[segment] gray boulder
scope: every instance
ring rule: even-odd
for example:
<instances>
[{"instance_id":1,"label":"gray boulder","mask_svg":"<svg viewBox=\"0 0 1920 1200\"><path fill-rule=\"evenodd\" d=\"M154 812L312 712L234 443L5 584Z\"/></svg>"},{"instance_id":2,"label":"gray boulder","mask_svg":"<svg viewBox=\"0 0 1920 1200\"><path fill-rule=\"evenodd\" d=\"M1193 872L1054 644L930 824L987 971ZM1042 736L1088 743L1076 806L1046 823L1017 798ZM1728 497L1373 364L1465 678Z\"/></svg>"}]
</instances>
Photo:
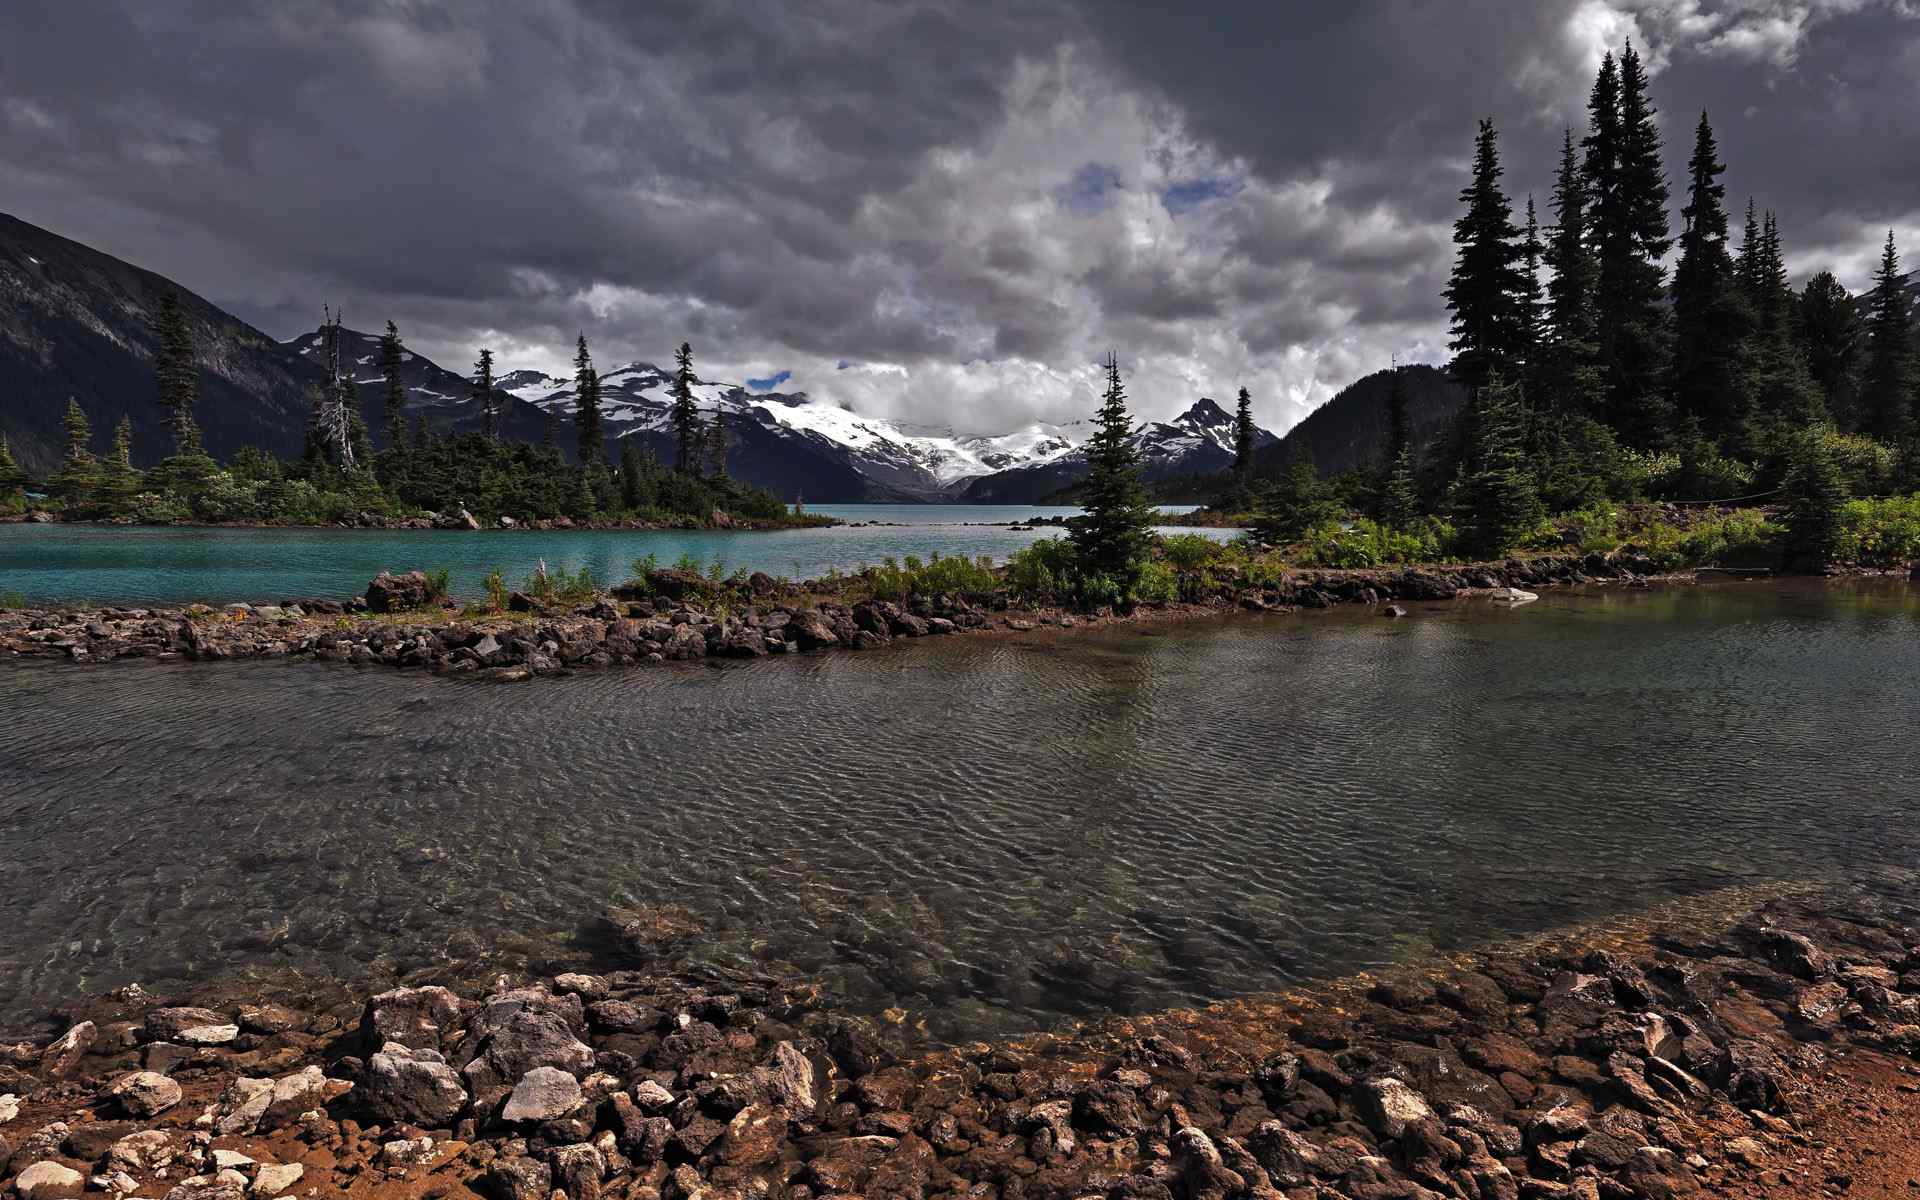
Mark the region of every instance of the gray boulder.
<instances>
[{"instance_id":1,"label":"gray boulder","mask_svg":"<svg viewBox=\"0 0 1920 1200\"><path fill-rule=\"evenodd\" d=\"M429 1129L452 1127L465 1107L469 1097L459 1078L438 1052L428 1049L415 1049L395 1041L369 1059L362 1092L366 1108L388 1122L409 1122Z\"/></svg>"},{"instance_id":2,"label":"gray boulder","mask_svg":"<svg viewBox=\"0 0 1920 1200\"><path fill-rule=\"evenodd\" d=\"M152 1117L179 1104L183 1094L180 1085L166 1076L150 1071L140 1071L123 1076L107 1089L107 1095L115 1100L128 1115L138 1118Z\"/></svg>"},{"instance_id":3,"label":"gray boulder","mask_svg":"<svg viewBox=\"0 0 1920 1200\"><path fill-rule=\"evenodd\" d=\"M494 1161L488 1171L489 1191L500 1200L548 1200L553 1188L552 1172L546 1164L524 1156L502 1157Z\"/></svg>"},{"instance_id":4,"label":"gray boulder","mask_svg":"<svg viewBox=\"0 0 1920 1200\"><path fill-rule=\"evenodd\" d=\"M575 1077L591 1070L594 1062L593 1050L578 1039L566 1019L555 1011L528 1008L515 1012L484 1038L475 1057L460 1071L477 1106L488 1110L513 1089L514 1085L535 1068L552 1067ZM578 996L570 997L578 1007Z\"/></svg>"},{"instance_id":5,"label":"gray boulder","mask_svg":"<svg viewBox=\"0 0 1920 1200\"><path fill-rule=\"evenodd\" d=\"M444 987L394 988L371 997L362 1018L361 1029L363 1044L368 1051L379 1052L393 1042L418 1050L440 1051L444 1033L458 1024L473 1006Z\"/></svg>"},{"instance_id":6,"label":"gray boulder","mask_svg":"<svg viewBox=\"0 0 1920 1200\"><path fill-rule=\"evenodd\" d=\"M509 1122L543 1122L566 1116L581 1104L582 1094L578 1080L566 1071L551 1067L538 1067L529 1071L517 1082L500 1114L502 1120Z\"/></svg>"}]
</instances>

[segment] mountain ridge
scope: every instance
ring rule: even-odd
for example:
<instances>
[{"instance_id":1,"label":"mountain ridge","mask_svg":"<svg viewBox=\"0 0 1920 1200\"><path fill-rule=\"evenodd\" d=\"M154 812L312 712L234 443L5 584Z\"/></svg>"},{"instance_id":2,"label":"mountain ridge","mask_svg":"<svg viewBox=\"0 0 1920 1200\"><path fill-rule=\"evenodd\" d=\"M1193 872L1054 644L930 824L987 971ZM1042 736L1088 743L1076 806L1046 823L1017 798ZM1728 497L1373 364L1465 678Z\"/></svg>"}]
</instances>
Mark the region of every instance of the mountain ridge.
<instances>
[{"instance_id":1,"label":"mountain ridge","mask_svg":"<svg viewBox=\"0 0 1920 1200\"><path fill-rule=\"evenodd\" d=\"M293 458L304 445L314 389L324 380L322 328L276 340L174 281L6 214L0 214L0 296L11 301L0 320L0 427L26 469L44 477L58 469L65 443L62 421L69 396L78 400L93 425L95 451L103 449L123 415L133 422L135 463L151 466L172 449L152 376L156 338L150 316L169 290L180 298L192 329L199 386L197 414L208 450L223 460L247 444ZM998 435L964 435L933 426L907 427L795 392L753 391L738 384L702 380L694 394L702 414L727 413L730 437L729 471L780 495L820 501L1026 503L1085 477L1088 422L1035 423ZM602 418L611 454L631 438L664 463L674 460L670 374L653 363L638 361L611 368L601 376ZM1149 478L1204 474L1232 461L1231 415L1204 397L1170 421L1145 421L1134 436ZM537 443L551 433L556 445L577 457L572 380L506 364L496 381L503 437ZM409 347L401 360L408 436L422 416L438 435L474 432L482 422L469 379ZM379 334L342 326L342 363L355 382L362 414L376 446L385 446L387 432ZM1260 429L1258 446L1279 440Z\"/></svg>"}]
</instances>

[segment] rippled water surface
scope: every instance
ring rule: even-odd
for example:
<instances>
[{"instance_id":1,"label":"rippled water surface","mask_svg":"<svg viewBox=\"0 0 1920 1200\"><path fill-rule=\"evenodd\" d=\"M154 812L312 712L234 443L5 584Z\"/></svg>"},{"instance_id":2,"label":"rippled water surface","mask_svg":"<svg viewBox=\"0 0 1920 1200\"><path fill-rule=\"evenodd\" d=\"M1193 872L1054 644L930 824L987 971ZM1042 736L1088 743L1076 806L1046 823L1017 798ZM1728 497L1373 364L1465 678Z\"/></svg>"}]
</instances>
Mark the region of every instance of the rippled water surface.
<instances>
[{"instance_id":1,"label":"rippled water surface","mask_svg":"<svg viewBox=\"0 0 1920 1200\"><path fill-rule=\"evenodd\" d=\"M429 969L453 959L578 961L580 928L607 906L682 903L711 931L696 955L798 968L868 1012L900 1005L936 1039L1032 1028L1103 1010L1161 1008L1279 986L1731 884L1868 877L1920 864L1913 800L1920 701L1920 598L1906 586L1746 584L1673 591L1554 595L1514 612L1461 604L1394 623L1358 613L1308 614L1035 641L962 638L860 654L612 672L506 687L331 666L154 664L0 669L0 1028L22 1029L47 1001L136 979L153 986L289 965L365 981Z\"/></svg>"},{"instance_id":2,"label":"rippled water surface","mask_svg":"<svg viewBox=\"0 0 1920 1200\"><path fill-rule=\"evenodd\" d=\"M478 595L487 572L498 568L510 582L525 578L541 562L573 571L585 568L604 583L628 579L635 560L651 554L666 565L688 555L698 562L804 579L908 555L989 556L999 561L1037 538L1060 535L1058 527L1010 528L1012 523L1077 514L1078 508L989 505L816 505L810 510L861 525L776 531L407 531L0 524L0 593L15 593L30 602L133 603L263 601L358 594L378 571L447 568L456 594ZM1230 537L1236 531L1202 530L1212 537Z\"/></svg>"}]
</instances>

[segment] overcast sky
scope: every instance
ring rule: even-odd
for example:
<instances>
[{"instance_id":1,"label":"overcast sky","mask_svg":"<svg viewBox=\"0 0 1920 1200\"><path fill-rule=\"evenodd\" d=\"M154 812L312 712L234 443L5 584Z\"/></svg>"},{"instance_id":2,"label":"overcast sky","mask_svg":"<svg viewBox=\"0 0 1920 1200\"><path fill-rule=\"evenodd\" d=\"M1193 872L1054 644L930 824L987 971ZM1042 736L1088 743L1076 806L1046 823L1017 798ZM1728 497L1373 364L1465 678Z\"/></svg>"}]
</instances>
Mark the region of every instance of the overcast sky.
<instances>
[{"instance_id":1,"label":"overcast sky","mask_svg":"<svg viewBox=\"0 0 1920 1200\"><path fill-rule=\"evenodd\" d=\"M1516 203L1534 190L1543 210L1562 127L1584 125L1584 103L1601 51L1631 36L1649 62L1676 196L1697 112L1709 109L1730 167L1725 182L1736 214L1750 193L1779 213L1795 277L1829 265L1857 291L1889 226L1920 256L1920 6L1909 0L1328 0L1324 3L988 0L300 0L14 0L0 42L0 209L166 274L282 338L316 325L325 302L368 331L393 318L416 349L461 372L485 344L503 365L562 370L582 329L603 366L638 358L661 362L690 339L707 378L773 380L875 415L980 433L1087 414L1102 353L1118 350L1139 412L1156 417L1249 386L1262 423L1281 430L1348 382L1390 361L1442 359L1450 228L1477 117L1496 119Z\"/></svg>"}]
</instances>

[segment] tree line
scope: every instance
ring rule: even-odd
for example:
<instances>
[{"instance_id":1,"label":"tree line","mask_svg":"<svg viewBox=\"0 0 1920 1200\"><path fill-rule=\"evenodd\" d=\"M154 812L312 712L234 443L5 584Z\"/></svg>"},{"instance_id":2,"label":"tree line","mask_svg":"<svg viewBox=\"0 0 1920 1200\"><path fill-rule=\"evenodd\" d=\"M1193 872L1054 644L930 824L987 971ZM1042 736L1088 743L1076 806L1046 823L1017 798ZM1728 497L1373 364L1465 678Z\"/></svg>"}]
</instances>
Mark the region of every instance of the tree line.
<instances>
[{"instance_id":1,"label":"tree line","mask_svg":"<svg viewBox=\"0 0 1920 1200\"><path fill-rule=\"evenodd\" d=\"M1737 245L1731 229L1721 155L1707 112L1695 124L1676 232L1646 68L1632 43L1604 56L1589 95L1586 132L1564 131L1544 228L1531 195L1520 212L1506 191L1495 123L1480 121L1453 231L1454 261L1446 287L1451 374L1468 392L1451 436L1418 462L1399 381L1389 390L1388 439L1375 470L1329 487L1300 454L1259 493L1244 463L1236 473L1236 499L1259 512L1263 533L1290 540L1346 503L1401 531L1445 521L1454 551L1483 557L1506 553L1550 516L1601 503L1649 499L1783 505L1792 555L1814 561L1830 554L1834 514L1850 493L1887 495L1920 485L1914 322L1894 234L1889 231L1869 295L1857 302L1829 269L1791 287L1778 217L1749 200Z\"/></svg>"}]
</instances>

